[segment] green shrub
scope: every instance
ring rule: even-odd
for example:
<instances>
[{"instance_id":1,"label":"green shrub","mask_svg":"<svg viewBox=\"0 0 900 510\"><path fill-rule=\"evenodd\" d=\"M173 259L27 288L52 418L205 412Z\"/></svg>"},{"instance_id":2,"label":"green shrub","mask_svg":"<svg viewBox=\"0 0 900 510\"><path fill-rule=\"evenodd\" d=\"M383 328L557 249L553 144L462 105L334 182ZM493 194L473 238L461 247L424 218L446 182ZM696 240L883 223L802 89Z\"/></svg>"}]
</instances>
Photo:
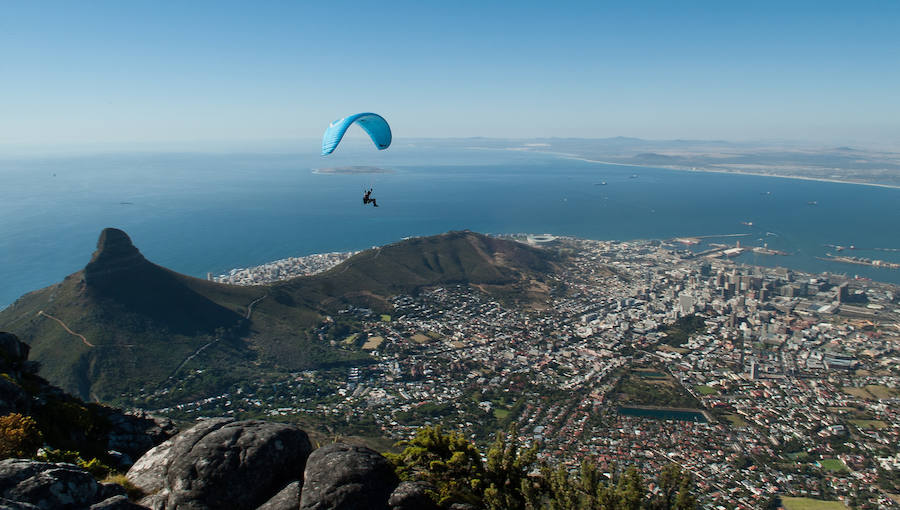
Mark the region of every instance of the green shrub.
<instances>
[{"instance_id":1,"label":"green shrub","mask_svg":"<svg viewBox=\"0 0 900 510\"><path fill-rule=\"evenodd\" d=\"M41 433L38 428L37 424L33 418L17 413L13 413L0 418L0 459L15 457L29 457L34 455L43 442Z\"/></svg>"},{"instance_id":2,"label":"green shrub","mask_svg":"<svg viewBox=\"0 0 900 510\"><path fill-rule=\"evenodd\" d=\"M79 452L68 450L62 450L47 448L39 451L35 458L42 461L49 462L63 462L77 465L87 471L99 480L107 478L114 470L97 458L93 457L86 461Z\"/></svg>"}]
</instances>

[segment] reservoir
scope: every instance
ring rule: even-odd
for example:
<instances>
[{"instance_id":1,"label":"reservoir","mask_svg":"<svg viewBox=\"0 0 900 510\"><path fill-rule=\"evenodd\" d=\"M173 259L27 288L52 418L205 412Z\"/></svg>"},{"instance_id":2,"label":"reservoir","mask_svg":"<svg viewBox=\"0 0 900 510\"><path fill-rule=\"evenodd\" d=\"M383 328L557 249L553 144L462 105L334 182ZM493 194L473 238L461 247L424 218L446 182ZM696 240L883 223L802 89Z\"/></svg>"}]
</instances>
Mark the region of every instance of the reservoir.
<instances>
[{"instance_id":1,"label":"reservoir","mask_svg":"<svg viewBox=\"0 0 900 510\"><path fill-rule=\"evenodd\" d=\"M698 411L692 411L660 408L656 408L618 407L618 413L622 415L629 416L645 417L652 419L668 420L687 421L706 423L707 421L703 414Z\"/></svg>"},{"instance_id":2,"label":"reservoir","mask_svg":"<svg viewBox=\"0 0 900 510\"><path fill-rule=\"evenodd\" d=\"M641 377L653 379L663 379L667 377L667 374L662 373L653 371L634 371L633 373Z\"/></svg>"}]
</instances>

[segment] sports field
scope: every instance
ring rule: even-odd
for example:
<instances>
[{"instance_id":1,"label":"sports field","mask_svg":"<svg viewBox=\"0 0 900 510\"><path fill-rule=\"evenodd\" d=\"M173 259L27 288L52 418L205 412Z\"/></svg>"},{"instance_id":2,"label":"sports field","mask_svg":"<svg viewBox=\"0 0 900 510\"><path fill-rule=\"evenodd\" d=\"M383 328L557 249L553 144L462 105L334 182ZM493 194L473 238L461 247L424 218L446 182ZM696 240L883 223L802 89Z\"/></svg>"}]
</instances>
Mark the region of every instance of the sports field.
<instances>
[{"instance_id":1,"label":"sports field","mask_svg":"<svg viewBox=\"0 0 900 510\"><path fill-rule=\"evenodd\" d=\"M783 497L781 499L784 507L788 510L846 510L847 508L844 504L839 501L826 501L809 498Z\"/></svg>"}]
</instances>

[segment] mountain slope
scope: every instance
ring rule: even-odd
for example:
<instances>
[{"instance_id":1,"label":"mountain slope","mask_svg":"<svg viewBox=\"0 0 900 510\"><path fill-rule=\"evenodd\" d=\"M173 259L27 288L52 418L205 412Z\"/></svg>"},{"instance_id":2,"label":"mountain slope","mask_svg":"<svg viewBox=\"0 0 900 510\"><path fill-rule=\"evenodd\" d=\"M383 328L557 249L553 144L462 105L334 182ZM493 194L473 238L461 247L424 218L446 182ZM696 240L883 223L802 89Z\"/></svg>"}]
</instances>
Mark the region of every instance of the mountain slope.
<instances>
[{"instance_id":1,"label":"mountain slope","mask_svg":"<svg viewBox=\"0 0 900 510\"><path fill-rule=\"evenodd\" d=\"M503 294L539 275L553 270L553 265L547 253L519 243L493 238L466 231L407 240L359 253L328 272L310 277L289 280L274 287L307 301L318 300L321 307L339 301L351 301L358 297L382 298L401 293L409 293L428 286L452 284L475 284L492 293Z\"/></svg>"},{"instance_id":2,"label":"mountain slope","mask_svg":"<svg viewBox=\"0 0 900 510\"><path fill-rule=\"evenodd\" d=\"M85 269L68 276L60 283L25 295L0 314L0 323L31 346L32 357L42 363L42 375L85 400L98 396L105 401L115 396L107 391L125 383L147 384L165 379L182 360L218 334L228 333L236 337L246 328L243 307L260 294L257 288L220 285L181 275L146 261L125 233L115 229L105 229L101 234L96 251Z\"/></svg>"},{"instance_id":3,"label":"mountain slope","mask_svg":"<svg viewBox=\"0 0 900 510\"><path fill-rule=\"evenodd\" d=\"M107 228L101 233L97 249L86 267L52 286L25 295L0 314L0 328L13 332L32 347L32 356L43 364L43 376L83 398L124 403L123 392L150 394L162 387L174 387L192 367L203 366L203 378L178 388L183 398L201 398L266 370L296 370L336 364L363 362L367 355L333 348L314 332L325 316L350 303L388 312L390 297L400 293L413 293L424 287L452 284L470 284L503 299L538 302L546 298L543 275L554 270L554 262L543 250L470 232L452 232L438 236L411 239L363 252L325 273L310 277L302 277L266 286L244 287L221 284L181 275L146 260L123 231Z\"/></svg>"}]
</instances>

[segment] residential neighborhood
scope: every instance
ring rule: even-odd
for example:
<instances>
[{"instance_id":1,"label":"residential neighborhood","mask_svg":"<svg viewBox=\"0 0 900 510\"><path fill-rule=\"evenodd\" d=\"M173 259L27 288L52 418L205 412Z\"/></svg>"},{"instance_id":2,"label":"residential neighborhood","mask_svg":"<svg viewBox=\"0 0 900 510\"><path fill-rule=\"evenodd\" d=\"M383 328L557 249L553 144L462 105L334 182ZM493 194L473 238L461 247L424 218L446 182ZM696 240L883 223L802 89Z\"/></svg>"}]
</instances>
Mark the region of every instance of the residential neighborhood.
<instances>
[{"instance_id":1,"label":"residential neighborhood","mask_svg":"<svg viewBox=\"0 0 900 510\"><path fill-rule=\"evenodd\" d=\"M515 306L466 285L449 285L394 297L390 315L350 306L327 318L318 333L320 340L341 348L368 352L372 362L351 367L293 373L289 378L265 387L243 386L228 394L152 411L182 417L263 414L273 418L312 417L335 433L407 439L419 425L434 424L460 431L483 446L499 431L514 427L524 445L538 442L543 460L576 468L587 457L608 471L634 465L650 480L666 464L674 462L693 473L705 508L762 508L773 494L842 501L857 508L896 508L900 466L900 294L896 286L839 275L799 273L788 269L741 265L726 257L707 256L673 241L601 241L521 235L515 238L567 254L563 268L552 276L550 302ZM245 285L295 273L269 265L236 273ZM358 330L345 337L334 336L339 324L353 324ZM318 267L319 271L347 256L330 254Z\"/></svg>"}]
</instances>

